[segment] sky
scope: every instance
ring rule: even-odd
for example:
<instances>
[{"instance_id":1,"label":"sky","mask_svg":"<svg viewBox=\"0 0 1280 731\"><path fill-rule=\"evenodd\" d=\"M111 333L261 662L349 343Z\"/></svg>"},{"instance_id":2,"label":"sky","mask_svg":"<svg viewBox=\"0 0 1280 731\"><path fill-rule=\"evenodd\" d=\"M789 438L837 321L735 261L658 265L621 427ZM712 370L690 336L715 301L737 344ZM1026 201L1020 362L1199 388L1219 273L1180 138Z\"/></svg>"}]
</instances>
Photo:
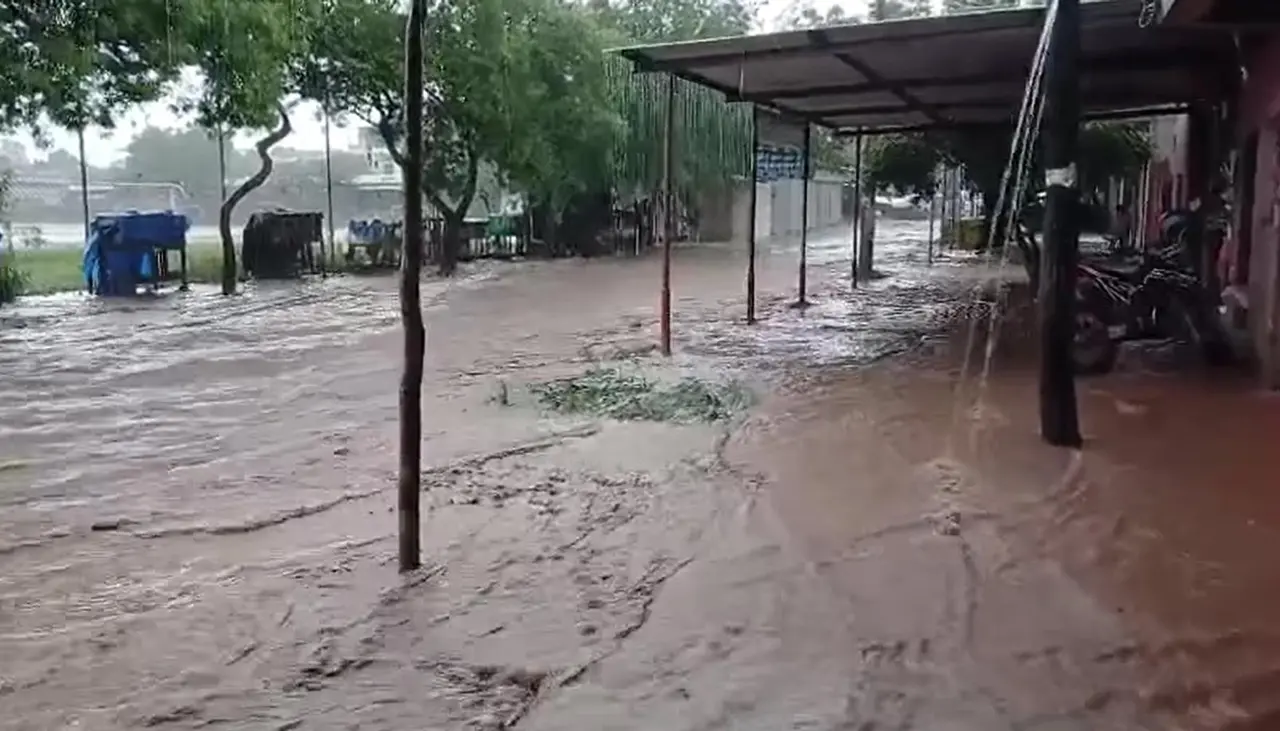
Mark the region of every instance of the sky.
<instances>
[{"instance_id":1,"label":"sky","mask_svg":"<svg viewBox=\"0 0 1280 731\"><path fill-rule=\"evenodd\" d=\"M192 117L179 115L173 111L177 95L164 100L135 108L120 118L114 130L91 128L85 131L86 157L91 165L101 167L109 166L123 159L125 148L137 133L148 126L177 129L190 127ZM295 131L283 144L292 148L318 151L324 149L324 127L320 105L306 103L294 108L290 117ZM62 148L76 155L78 144L75 134L57 128L50 133L51 147L41 150L30 134L14 134L7 137L23 142L33 159L42 159L52 149ZM355 149L358 144L358 133L361 123L355 119L345 120L335 119L331 125L331 143L334 149ZM762 30L772 29L795 0L764 0L760 9ZM867 7L867 0L815 0L813 4L823 9L838 4L849 14L864 14ZM238 134L234 143L238 148L251 149L256 135ZM183 86L189 89L196 85L195 76L185 80Z\"/></svg>"}]
</instances>

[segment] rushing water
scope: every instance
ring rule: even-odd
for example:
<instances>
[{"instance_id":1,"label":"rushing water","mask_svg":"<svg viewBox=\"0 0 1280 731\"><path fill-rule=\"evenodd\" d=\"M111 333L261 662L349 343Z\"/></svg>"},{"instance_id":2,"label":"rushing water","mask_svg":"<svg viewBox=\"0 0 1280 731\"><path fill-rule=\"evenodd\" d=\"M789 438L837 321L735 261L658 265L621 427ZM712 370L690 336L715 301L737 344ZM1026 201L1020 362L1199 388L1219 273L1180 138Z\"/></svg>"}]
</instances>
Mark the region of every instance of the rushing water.
<instances>
[{"instance_id":1,"label":"rushing water","mask_svg":"<svg viewBox=\"0 0 1280 731\"><path fill-rule=\"evenodd\" d=\"M847 231L816 235L809 258L810 306L795 307L795 242L778 244L760 255L760 323L743 326L743 251L728 247L679 248L674 263L676 368L733 373L756 384L764 402L735 430L551 418L505 395L525 381L579 371L596 360L650 355L656 335L656 260L535 263L479 269L454 282L427 281L428 355L424 408L426 572L401 581L391 566L399 342L393 281L352 278L255 287L231 299L207 290L118 303L77 296L31 298L0 312L0 724L14 729L171 727L302 728L1076 729L1124 728L1267 729L1276 721L1280 652L1269 618L1280 580L1269 550L1280 537L1280 505L1268 490L1280 461L1267 446L1280 424L1277 405L1222 377L1122 375L1081 383L1087 450L1074 454L1045 449L1034 436L1035 389L1020 320L1008 318L990 376L958 382L971 320L989 314L974 292L994 271L957 253L926 264L923 223L883 223L877 265L886 276L849 292Z\"/></svg>"},{"instance_id":2,"label":"rushing water","mask_svg":"<svg viewBox=\"0 0 1280 731\"><path fill-rule=\"evenodd\" d=\"M81 248L84 244L84 225L80 223L28 223L14 222L5 237L12 235L14 247L19 249L36 245L49 248ZM189 243L206 243L217 242L220 238L218 227L214 225L192 225L186 234ZM346 230L344 225L335 228L335 237L340 242L345 241ZM239 225L233 227L237 237L243 226Z\"/></svg>"}]
</instances>

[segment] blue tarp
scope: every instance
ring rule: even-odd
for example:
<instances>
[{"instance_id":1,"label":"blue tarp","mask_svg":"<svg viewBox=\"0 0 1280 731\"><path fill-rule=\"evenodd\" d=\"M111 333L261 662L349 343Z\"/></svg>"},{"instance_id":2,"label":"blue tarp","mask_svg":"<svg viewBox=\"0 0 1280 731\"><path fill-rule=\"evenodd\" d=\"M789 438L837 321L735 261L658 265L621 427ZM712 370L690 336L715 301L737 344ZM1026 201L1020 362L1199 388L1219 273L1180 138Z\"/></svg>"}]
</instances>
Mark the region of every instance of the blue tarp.
<instances>
[{"instance_id":1,"label":"blue tarp","mask_svg":"<svg viewBox=\"0 0 1280 731\"><path fill-rule=\"evenodd\" d=\"M350 220L347 227L348 231L348 242L355 244L383 243L394 230L394 224L384 222L378 219L370 220Z\"/></svg>"},{"instance_id":2,"label":"blue tarp","mask_svg":"<svg viewBox=\"0 0 1280 731\"><path fill-rule=\"evenodd\" d=\"M90 293L109 296L123 296L136 294L137 286L156 282L158 275L156 268L156 252L162 250L184 250L186 246L185 236L189 223L186 217L172 212L142 213L131 212L117 215L100 216L93 221L83 255L83 272Z\"/></svg>"}]
</instances>

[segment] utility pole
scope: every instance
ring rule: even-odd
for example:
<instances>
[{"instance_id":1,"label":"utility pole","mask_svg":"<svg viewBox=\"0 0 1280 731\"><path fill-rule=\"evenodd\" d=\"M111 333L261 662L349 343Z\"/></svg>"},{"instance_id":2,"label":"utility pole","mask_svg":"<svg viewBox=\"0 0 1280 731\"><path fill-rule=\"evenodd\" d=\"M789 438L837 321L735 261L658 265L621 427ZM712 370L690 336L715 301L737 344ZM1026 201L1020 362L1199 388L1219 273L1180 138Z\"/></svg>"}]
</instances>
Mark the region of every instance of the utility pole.
<instances>
[{"instance_id":1,"label":"utility pole","mask_svg":"<svg viewBox=\"0 0 1280 731\"><path fill-rule=\"evenodd\" d=\"M90 208L88 186L88 167L86 153L86 147L84 127L83 123L77 129L80 179L82 211L85 239L87 243L90 233Z\"/></svg>"},{"instance_id":2,"label":"utility pole","mask_svg":"<svg viewBox=\"0 0 1280 731\"><path fill-rule=\"evenodd\" d=\"M400 276L400 300L403 329L404 359L399 398L400 435L400 455L398 481L399 532L399 568L401 572L413 571L421 566L420 533L421 449L422 420L421 398L425 344L425 332L420 301L420 280L423 256L423 197L421 174L424 156L423 119L424 104L423 37L426 0L412 0L407 20L405 46L405 95L406 147L403 171L404 208L403 247Z\"/></svg>"},{"instance_id":3,"label":"utility pole","mask_svg":"<svg viewBox=\"0 0 1280 731\"><path fill-rule=\"evenodd\" d=\"M1072 353L1075 325L1075 292L1079 237L1079 192L1077 184L1077 153L1080 117L1079 78L1080 32L1079 0L1056 0L1056 18L1046 18L1053 22L1045 73L1045 103L1042 139L1046 173L1046 206L1044 226L1044 269L1039 296L1040 312L1041 361L1039 389L1042 438L1051 445L1076 448L1083 444L1079 426Z\"/></svg>"}]
</instances>

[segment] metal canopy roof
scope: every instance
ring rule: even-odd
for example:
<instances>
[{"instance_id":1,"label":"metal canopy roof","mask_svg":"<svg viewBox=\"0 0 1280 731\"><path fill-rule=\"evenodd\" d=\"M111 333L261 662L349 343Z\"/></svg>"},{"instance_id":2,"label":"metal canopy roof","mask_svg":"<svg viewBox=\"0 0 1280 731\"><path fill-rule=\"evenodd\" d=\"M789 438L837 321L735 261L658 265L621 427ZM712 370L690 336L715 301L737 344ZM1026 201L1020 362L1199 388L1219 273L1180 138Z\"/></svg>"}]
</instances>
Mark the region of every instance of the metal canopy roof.
<instances>
[{"instance_id":1,"label":"metal canopy roof","mask_svg":"<svg viewBox=\"0 0 1280 731\"><path fill-rule=\"evenodd\" d=\"M751 102L790 117L841 131L884 131L1005 122L1016 116L1043 23L1043 8L966 14L619 49L620 55L635 62L639 70L666 72L724 93L730 101ZM1163 26L1139 28L1140 2L1115 0L1082 4L1082 103L1088 116L1139 116L1178 109L1194 101L1219 97L1228 92L1235 66L1231 40L1222 34Z\"/></svg>"}]
</instances>

